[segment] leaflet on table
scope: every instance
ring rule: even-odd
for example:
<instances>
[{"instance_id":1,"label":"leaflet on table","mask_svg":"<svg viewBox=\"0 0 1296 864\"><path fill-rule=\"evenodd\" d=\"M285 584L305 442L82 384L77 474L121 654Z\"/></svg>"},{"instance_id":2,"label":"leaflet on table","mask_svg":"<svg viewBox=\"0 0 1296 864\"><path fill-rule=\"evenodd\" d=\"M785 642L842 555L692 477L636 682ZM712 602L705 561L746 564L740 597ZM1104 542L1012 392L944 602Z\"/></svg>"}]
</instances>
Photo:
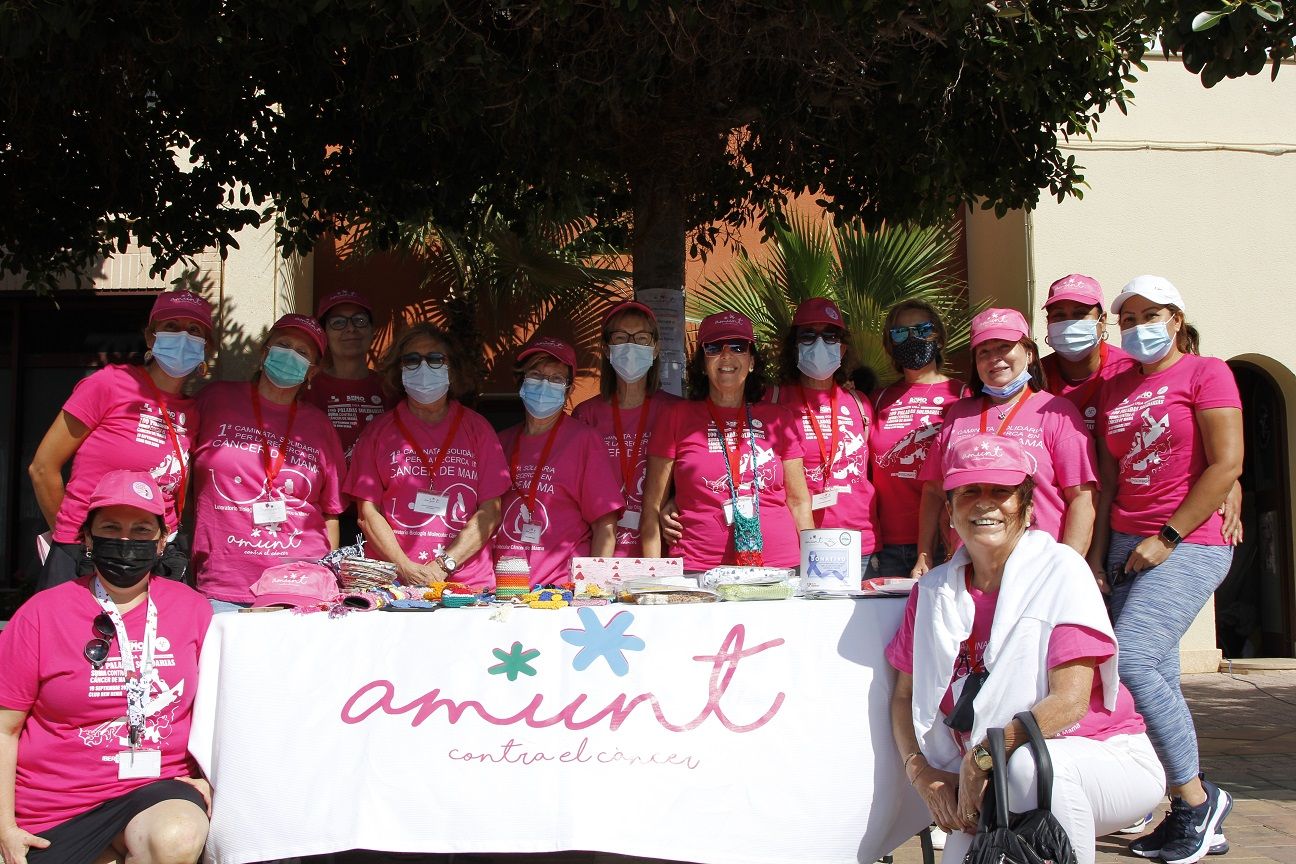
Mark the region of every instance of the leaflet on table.
<instances>
[{"instance_id":1,"label":"leaflet on table","mask_svg":"<svg viewBox=\"0 0 1296 864\"><path fill-rule=\"evenodd\" d=\"M615 594L613 583L619 583L631 579L683 578L683 558L628 558L606 557L574 557L570 563L572 583L577 597L587 595L589 586L594 585L607 594Z\"/></svg>"},{"instance_id":2,"label":"leaflet on table","mask_svg":"<svg viewBox=\"0 0 1296 864\"><path fill-rule=\"evenodd\" d=\"M801 566L801 590L807 593L826 591L860 591L862 579L862 565L861 558L862 542L860 531L841 529L824 528L800 531Z\"/></svg>"}]
</instances>

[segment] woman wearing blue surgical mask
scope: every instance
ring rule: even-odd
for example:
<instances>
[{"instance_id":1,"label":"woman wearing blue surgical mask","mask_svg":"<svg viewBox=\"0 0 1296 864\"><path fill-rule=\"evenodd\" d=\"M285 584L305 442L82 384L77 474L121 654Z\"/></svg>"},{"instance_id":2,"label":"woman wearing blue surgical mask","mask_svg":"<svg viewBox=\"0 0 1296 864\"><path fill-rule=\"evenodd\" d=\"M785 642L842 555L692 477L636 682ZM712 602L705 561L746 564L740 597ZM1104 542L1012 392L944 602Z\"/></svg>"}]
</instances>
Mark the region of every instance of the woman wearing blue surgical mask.
<instances>
[{"instance_id":1,"label":"woman wearing blue surgical mask","mask_svg":"<svg viewBox=\"0 0 1296 864\"><path fill-rule=\"evenodd\" d=\"M618 474L627 504L616 525L616 555L623 557L641 556L640 522L648 443L656 417L679 397L660 390L658 327L655 315L649 307L634 301L616 304L605 316L603 323L603 351L599 394L584 401L573 410L572 417L594 428L602 437Z\"/></svg>"},{"instance_id":2,"label":"woman wearing blue surgical mask","mask_svg":"<svg viewBox=\"0 0 1296 864\"><path fill-rule=\"evenodd\" d=\"M346 469L341 443L326 414L302 398L303 387L317 371L326 346L325 334L316 318L290 313L275 322L261 349L259 369L251 381L213 382L198 397L201 420L194 452L196 519L192 562L198 586L219 613L251 605L251 587L264 569L287 560L316 559L338 546L338 514L343 510L341 484Z\"/></svg>"},{"instance_id":3,"label":"woman wearing blue surgical mask","mask_svg":"<svg viewBox=\"0 0 1296 864\"><path fill-rule=\"evenodd\" d=\"M510 484L504 457L494 430L486 419L460 402L476 390L472 373L461 349L449 335L431 324L419 323L401 332L379 364L385 390L400 404L368 425L355 447L344 491L356 502L369 556L394 563L403 584L416 585L453 581L490 589L495 583L489 544L501 518L501 496Z\"/></svg>"},{"instance_id":4,"label":"woman wearing blue surgical mask","mask_svg":"<svg viewBox=\"0 0 1296 864\"><path fill-rule=\"evenodd\" d=\"M499 589L525 581L530 588L570 584L570 559L575 556L613 556L616 545L616 525L627 505L604 441L590 426L571 420L564 411L573 383L576 366L575 351L563 341L547 337L534 337L520 350L514 371L525 413L524 422L499 434L511 481L502 499L502 521L494 539L495 570Z\"/></svg>"}]
</instances>

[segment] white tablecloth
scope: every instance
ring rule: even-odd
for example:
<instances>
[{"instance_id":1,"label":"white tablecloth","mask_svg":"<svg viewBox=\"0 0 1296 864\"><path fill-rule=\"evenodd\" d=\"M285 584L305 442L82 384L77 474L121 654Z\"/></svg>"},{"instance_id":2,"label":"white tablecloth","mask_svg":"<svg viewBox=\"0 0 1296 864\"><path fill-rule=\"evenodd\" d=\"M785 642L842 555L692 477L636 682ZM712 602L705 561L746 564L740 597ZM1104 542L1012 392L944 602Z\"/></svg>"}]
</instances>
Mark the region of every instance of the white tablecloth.
<instances>
[{"instance_id":1,"label":"white tablecloth","mask_svg":"<svg viewBox=\"0 0 1296 864\"><path fill-rule=\"evenodd\" d=\"M892 677L882 654L902 615L902 598L543 610L440 610L430 613L357 612L339 619L283 612L217 615L203 652L190 748L216 789L207 861L230 864L360 848L400 852L533 852L580 849L699 862L872 862L926 825L927 812L903 776L890 731L888 708Z\"/></svg>"}]
</instances>

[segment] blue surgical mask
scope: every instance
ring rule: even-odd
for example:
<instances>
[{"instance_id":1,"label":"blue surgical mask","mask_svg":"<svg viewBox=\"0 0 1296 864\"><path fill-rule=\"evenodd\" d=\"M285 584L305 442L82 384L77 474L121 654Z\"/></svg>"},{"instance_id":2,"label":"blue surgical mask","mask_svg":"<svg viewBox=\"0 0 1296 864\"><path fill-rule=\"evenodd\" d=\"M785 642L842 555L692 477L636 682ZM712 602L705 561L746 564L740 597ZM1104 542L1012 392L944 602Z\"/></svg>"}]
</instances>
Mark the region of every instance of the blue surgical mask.
<instances>
[{"instance_id":1,"label":"blue surgical mask","mask_svg":"<svg viewBox=\"0 0 1296 864\"><path fill-rule=\"evenodd\" d=\"M624 344L612 345L609 349L609 361L618 377L628 383L634 383L645 377L655 362L655 348L629 342Z\"/></svg>"},{"instance_id":2,"label":"blue surgical mask","mask_svg":"<svg viewBox=\"0 0 1296 864\"><path fill-rule=\"evenodd\" d=\"M402 369L402 383L407 395L415 401L422 404L432 404L444 397L449 388L449 369L447 364L437 368L429 368L425 362L420 362L414 370Z\"/></svg>"},{"instance_id":3,"label":"blue surgical mask","mask_svg":"<svg viewBox=\"0 0 1296 864\"><path fill-rule=\"evenodd\" d=\"M1031 377L1029 368L1025 368L1012 382L1001 388L986 384L982 384L982 393L997 398L1008 398L1014 396L1026 386Z\"/></svg>"},{"instance_id":4,"label":"blue surgical mask","mask_svg":"<svg viewBox=\"0 0 1296 864\"><path fill-rule=\"evenodd\" d=\"M198 368L205 359L206 340L188 333L163 331L155 333L155 340L151 352L153 358L167 375L176 378L185 378Z\"/></svg>"},{"instance_id":5,"label":"blue surgical mask","mask_svg":"<svg viewBox=\"0 0 1296 864\"><path fill-rule=\"evenodd\" d=\"M1073 361L1080 360L1088 356L1099 343L1098 321L1094 319L1081 319L1048 324L1048 342L1061 357Z\"/></svg>"},{"instance_id":6,"label":"blue surgical mask","mask_svg":"<svg viewBox=\"0 0 1296 864\"><path fill-rule=\"evenodd\" d=\"M841 352L840 345L828 346L822 338L817 338L810 345L798 344L798 367L800 371L813 380L822 380L830 378L838 369L841 364Z\"/></svg>"},{"instance_id":7,"label":"blue surgical mask","mask_svg":"<svg viewBox=\"0 0 1296 864\"><path fill-rule=\"evenodd\" d=\"M1171 351L1174 346L1174 339L1168 331L1167 322L1162 321L1149 324L1139 325L1122 331L1121 341L1123 349L1140 364L1152 364L1164 359Z\"/></svg>"},{"instance_id":8,"label":"blue surgical mask","mask_svg":"<svg viewBox=\"0 0 1296 864\"><path fill-rule=\"evenodd\" d=\"M274 346L269 348L262 365L263 370L273 384L282 388L288 388L300 385L305 379L311 364L305 357L292 349L280 346Z\"/></svg>"},{"instance_id":9,"label":"blue surgical mask","mask_svg":"<svg viewBox=\"0 0 1296 864\"><path fill-rule=\"evenodd\" d=\"M537 419L546 419L560 412L565 405L567 393L565 386L546 381L525 379L520 389L519 393L528 414Z\"/></svg>"}]
</instances>

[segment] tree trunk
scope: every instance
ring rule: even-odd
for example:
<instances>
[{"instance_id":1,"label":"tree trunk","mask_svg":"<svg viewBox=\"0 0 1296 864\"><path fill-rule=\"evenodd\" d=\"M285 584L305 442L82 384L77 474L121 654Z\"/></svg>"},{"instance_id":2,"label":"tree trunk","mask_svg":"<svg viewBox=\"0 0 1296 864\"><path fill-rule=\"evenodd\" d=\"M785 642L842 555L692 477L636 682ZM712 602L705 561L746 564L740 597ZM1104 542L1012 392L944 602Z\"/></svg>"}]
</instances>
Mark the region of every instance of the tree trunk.
<instances>
[{"instance_id":1,"label":"tree trunk","mask_svg":"<svg viewBox=\"0 0 1296 864\"><path fill-rule=\"evenodd\" d=\"M683 311L686 240L685 191L677 179L668 172L649 169L632 173L630 178L633 204L633 232L631 245L633 280L636 297L656 312L660 331L659 371L663 389L683 396L683 379L686 356L685 325Z\"/></svg>"}]
</instances>

